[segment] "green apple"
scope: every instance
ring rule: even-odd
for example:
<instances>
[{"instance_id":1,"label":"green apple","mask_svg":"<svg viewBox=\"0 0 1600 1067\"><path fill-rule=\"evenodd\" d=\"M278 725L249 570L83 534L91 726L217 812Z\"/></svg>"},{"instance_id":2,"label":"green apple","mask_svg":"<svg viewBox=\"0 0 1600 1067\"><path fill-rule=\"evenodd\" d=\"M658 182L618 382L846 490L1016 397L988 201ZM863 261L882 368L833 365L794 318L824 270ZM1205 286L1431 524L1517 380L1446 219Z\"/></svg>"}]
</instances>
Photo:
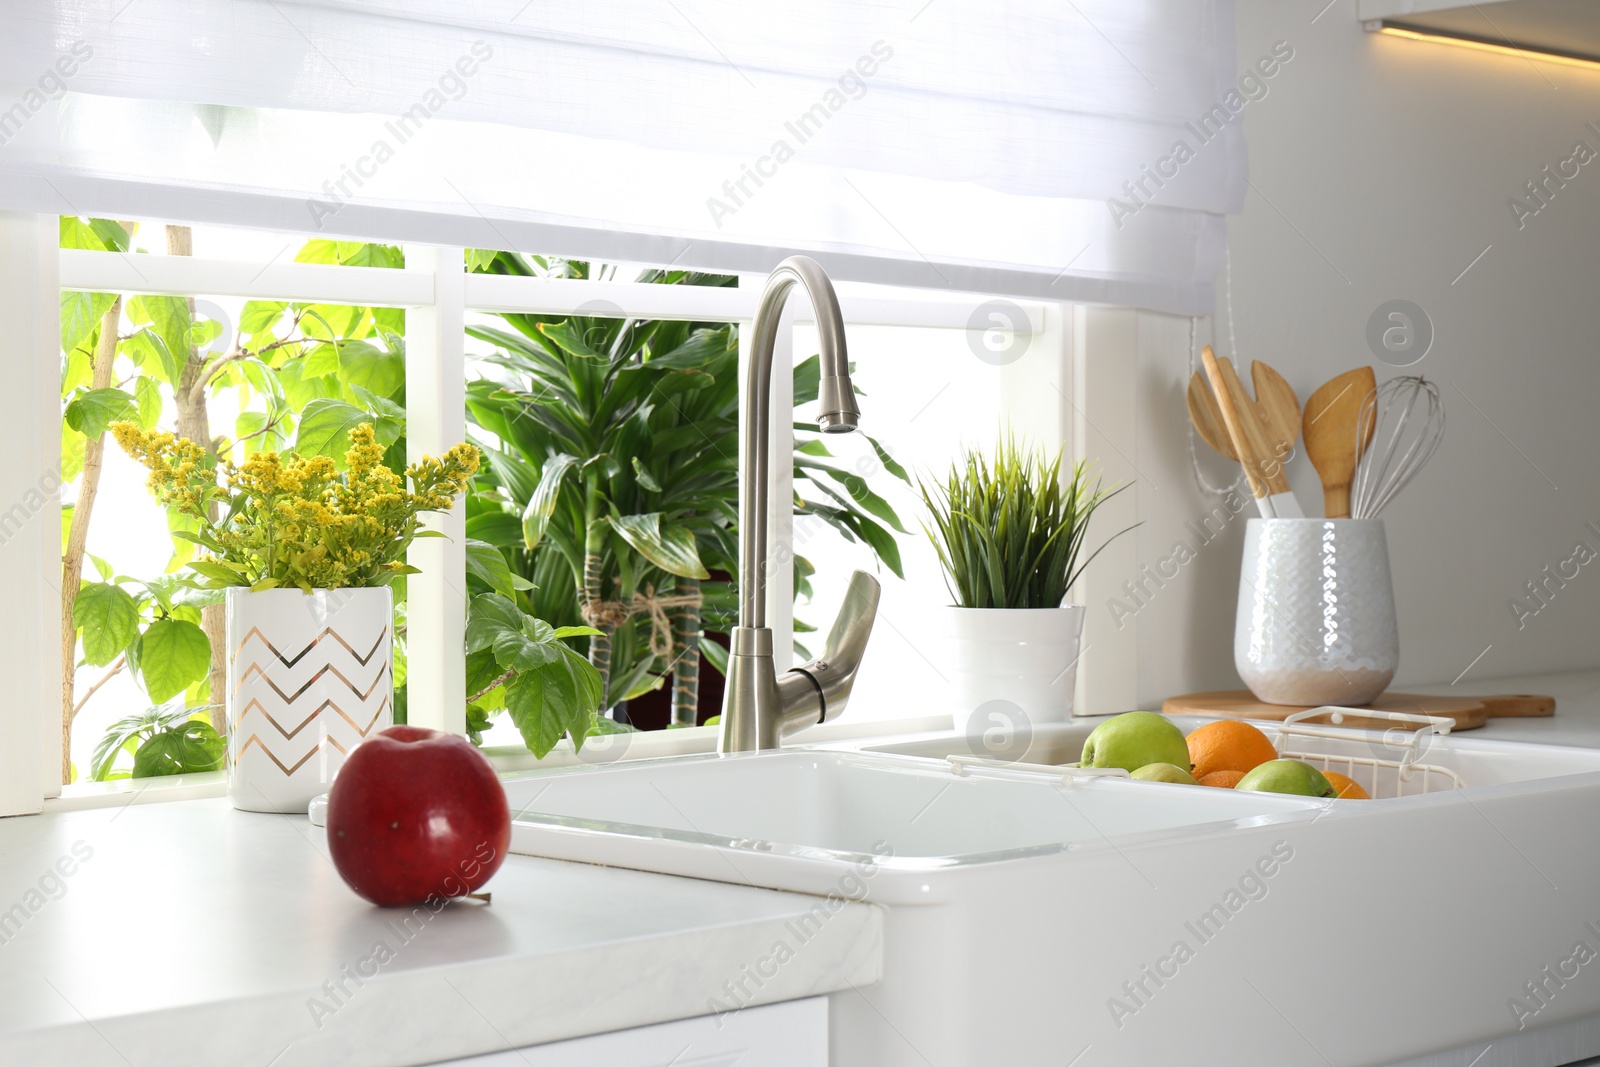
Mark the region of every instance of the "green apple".
<instances>
[{"instance_id":1,"label":"green apple","mask_svg":"<svg viewBox=\"0 0 1600 1067\"><path fill-rule=\"evenodd\" d=\"M1321 772L1307 763L1292 759L1275 759L1259 765L1245 775L1236 785L1236 790L1267 792L1316 797L1334 797L1336 791Z\"/></svg>"},{"instance_id":2,"label":"green apple","mask_svg":"<svg viewBox=\"0 0 1600 1067\"><path fill-rule=\"evenodd\" d=\"M1134 711L1115 716L1099 724L1085 741L1080 759L1081 766L1088 768L1105 768L1118 767L1131 772L1151 763L1166 763L1186 770L1191 766L1186 738L1181 729L1168 718L1154 712Z\"/></svg>"},{"instance_id":3,"label":"green apple","mask_svg":"<svg viewBox=\"0 0 1600 1067\"><path fill-rule=\"evenodd\" d=\"M1140 780L1192 785L1199 785L1198 781L1184 768L1168 763L1149 763L1131 772L1131 777Z\"/></svg>"}]
</instances>

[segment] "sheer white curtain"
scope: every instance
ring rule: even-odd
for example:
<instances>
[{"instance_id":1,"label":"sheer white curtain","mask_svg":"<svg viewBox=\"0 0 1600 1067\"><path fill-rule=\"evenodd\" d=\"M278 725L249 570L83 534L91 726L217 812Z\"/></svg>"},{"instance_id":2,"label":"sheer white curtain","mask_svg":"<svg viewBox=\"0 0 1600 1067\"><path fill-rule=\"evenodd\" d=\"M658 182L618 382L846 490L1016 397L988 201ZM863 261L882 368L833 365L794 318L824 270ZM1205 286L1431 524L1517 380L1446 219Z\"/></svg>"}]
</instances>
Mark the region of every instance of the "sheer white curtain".
<instances>
[{"instance_id":1,"label":"sheer white curtain","mask_svg":"<svg viewBox=\"0 0 1600 1067\"><path fill-rule=\"evenodd\" d=\"M1237 119L1231 0L1044 0L1002 6L993 0L819 1L784 5L746 0L388 0L7 0L0 32L0 208L190 219L363 237L442 242L761 271L787 251L808 250L844 278L1149 306L1186 313L1207 310L1224 240L1223 213L1239 210L1245 156Z\"/></svg>"}]
</instances>

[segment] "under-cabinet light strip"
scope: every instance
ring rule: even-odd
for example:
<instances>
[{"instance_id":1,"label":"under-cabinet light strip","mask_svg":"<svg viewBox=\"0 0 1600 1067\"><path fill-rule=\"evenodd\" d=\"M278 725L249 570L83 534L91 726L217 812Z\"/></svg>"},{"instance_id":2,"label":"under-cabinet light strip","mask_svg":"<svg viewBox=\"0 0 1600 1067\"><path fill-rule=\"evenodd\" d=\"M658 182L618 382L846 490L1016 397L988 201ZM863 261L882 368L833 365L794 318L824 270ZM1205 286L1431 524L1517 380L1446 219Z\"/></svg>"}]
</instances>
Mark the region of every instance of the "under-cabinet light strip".
<instances>
[{"instance_id":1,"label":"under-cabinet light strip","mask_svg":"<svg viewBox=\"0 0 1600 1067\"><path fill-rule=\"evenodd\" d=\"M1596 56L1527 45L1505 39L1495 40L1467 34L1458 34L1387 19L1366 21L1365 28L1369 31L1413 40L1452 46L1509 57L1546 62L1600 71L1600 56Z\"/></svg>"}]
</instances>

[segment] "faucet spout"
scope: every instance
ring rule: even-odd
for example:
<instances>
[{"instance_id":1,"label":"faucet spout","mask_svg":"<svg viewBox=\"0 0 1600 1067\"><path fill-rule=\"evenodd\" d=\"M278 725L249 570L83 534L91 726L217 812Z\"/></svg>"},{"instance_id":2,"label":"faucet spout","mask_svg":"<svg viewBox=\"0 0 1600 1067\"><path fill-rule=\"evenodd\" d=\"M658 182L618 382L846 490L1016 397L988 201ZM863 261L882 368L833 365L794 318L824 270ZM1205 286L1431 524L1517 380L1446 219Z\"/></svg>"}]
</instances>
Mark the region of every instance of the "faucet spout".
<instances>
[{"instance_id":1,"label":"faucet spout","mask_svg":"<svg viewBox=\"0 0 1600 1067\"><path fill-rule=\"evenodd\" d=\"M740 590L738 623L741 628L764 628L766 624L765 572L768 544L769 450L771 385L777 332L784 307L796 283L803 285L815 309L820 347L819 426L826 433L852 432L860 418L851 381L841 309L830 281L817 262L803 256L792 256L782 261L769 277L762 292L752 330L751 356L746 381L746 432L742 443L741 462L745 477L741 490L739 515L740 551Z\"/></svg>"},{"instance_id":2,"label":"faucet spout","mask_svg":"<svg viewBox=\"0 0 1600 1067\"><path fill-rule=\"evenodd\" d=\"M847 672L826 657L777 679L772 657L772 634L766 623L766 574L770 462L771 388L777 333L783 309L796 284L803 285L815 310L820 345L819 428L826 433L852 432L860 419L851 378L841 310L831 282L818 264L806 256L792 256L780 263L766 281L751 330L751 354L746 381L744 435L741 447L742 482L739 513L740 559L738 620L732 636L718 750L725 753L777 748L784 734L837 713L844 705L876 610L878 587L873 578L857 573L839 620L852 619ZM872 586L867 599L860 581Z\"/></svg>"}]
</instances>

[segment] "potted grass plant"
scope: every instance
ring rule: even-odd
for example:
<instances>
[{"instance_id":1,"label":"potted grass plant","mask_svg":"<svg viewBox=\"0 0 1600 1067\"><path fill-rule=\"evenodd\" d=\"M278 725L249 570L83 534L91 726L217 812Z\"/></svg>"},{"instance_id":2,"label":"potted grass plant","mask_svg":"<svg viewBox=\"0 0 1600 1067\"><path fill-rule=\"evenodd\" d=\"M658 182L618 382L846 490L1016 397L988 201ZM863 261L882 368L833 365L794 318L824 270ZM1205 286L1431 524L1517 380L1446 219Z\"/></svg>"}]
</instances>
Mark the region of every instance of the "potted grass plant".
<instances>
[{"instance_id":1,"label":"potted grass plant","mask_svg":"<svg viewBox=\"0 0 1600 1067\"><path fill-rule=\"evenodd\" d=\"M1014 727L1064 720L1071 715L1085 608L1064 603L1079 575L1114 536L1083 559L1088 526L1096 510L1124 487L1106 489L1084 461L1063 471L1061 459L1007 437L989 454L973 450L956 460L941 481L918 480L932 524L926 524L955 604L949 609L950 665L956 728L970 735L997 725ZM997 701L1007 702L999 713L991 705Z\"/></svg>"},{"instance_id":2,"label":"potted grass plant","mask_svg":"<svg viewBox=\"0 0 1600 1067\"><path fill-rule=\"evenodd\" d=\"M236 809L304 813L311 798L326 791L349 749L393 719L394 580L415 571L404 563L405 550L417 536L443 536L422 527L422 513L448 511L479 465L478 450L459 444L439 458L425 457L401 474L387 467L371 423L351 428L343 464L329 457L259 451L238 465L214 459L196 442L120 421L110 426L123 450L150 470L149 491L187 528L176 534L197 544L204 554L187 565L199 590L221 590L226 603L227 657L226 725L229 796Z\"/></svg>"}]
</instances>

